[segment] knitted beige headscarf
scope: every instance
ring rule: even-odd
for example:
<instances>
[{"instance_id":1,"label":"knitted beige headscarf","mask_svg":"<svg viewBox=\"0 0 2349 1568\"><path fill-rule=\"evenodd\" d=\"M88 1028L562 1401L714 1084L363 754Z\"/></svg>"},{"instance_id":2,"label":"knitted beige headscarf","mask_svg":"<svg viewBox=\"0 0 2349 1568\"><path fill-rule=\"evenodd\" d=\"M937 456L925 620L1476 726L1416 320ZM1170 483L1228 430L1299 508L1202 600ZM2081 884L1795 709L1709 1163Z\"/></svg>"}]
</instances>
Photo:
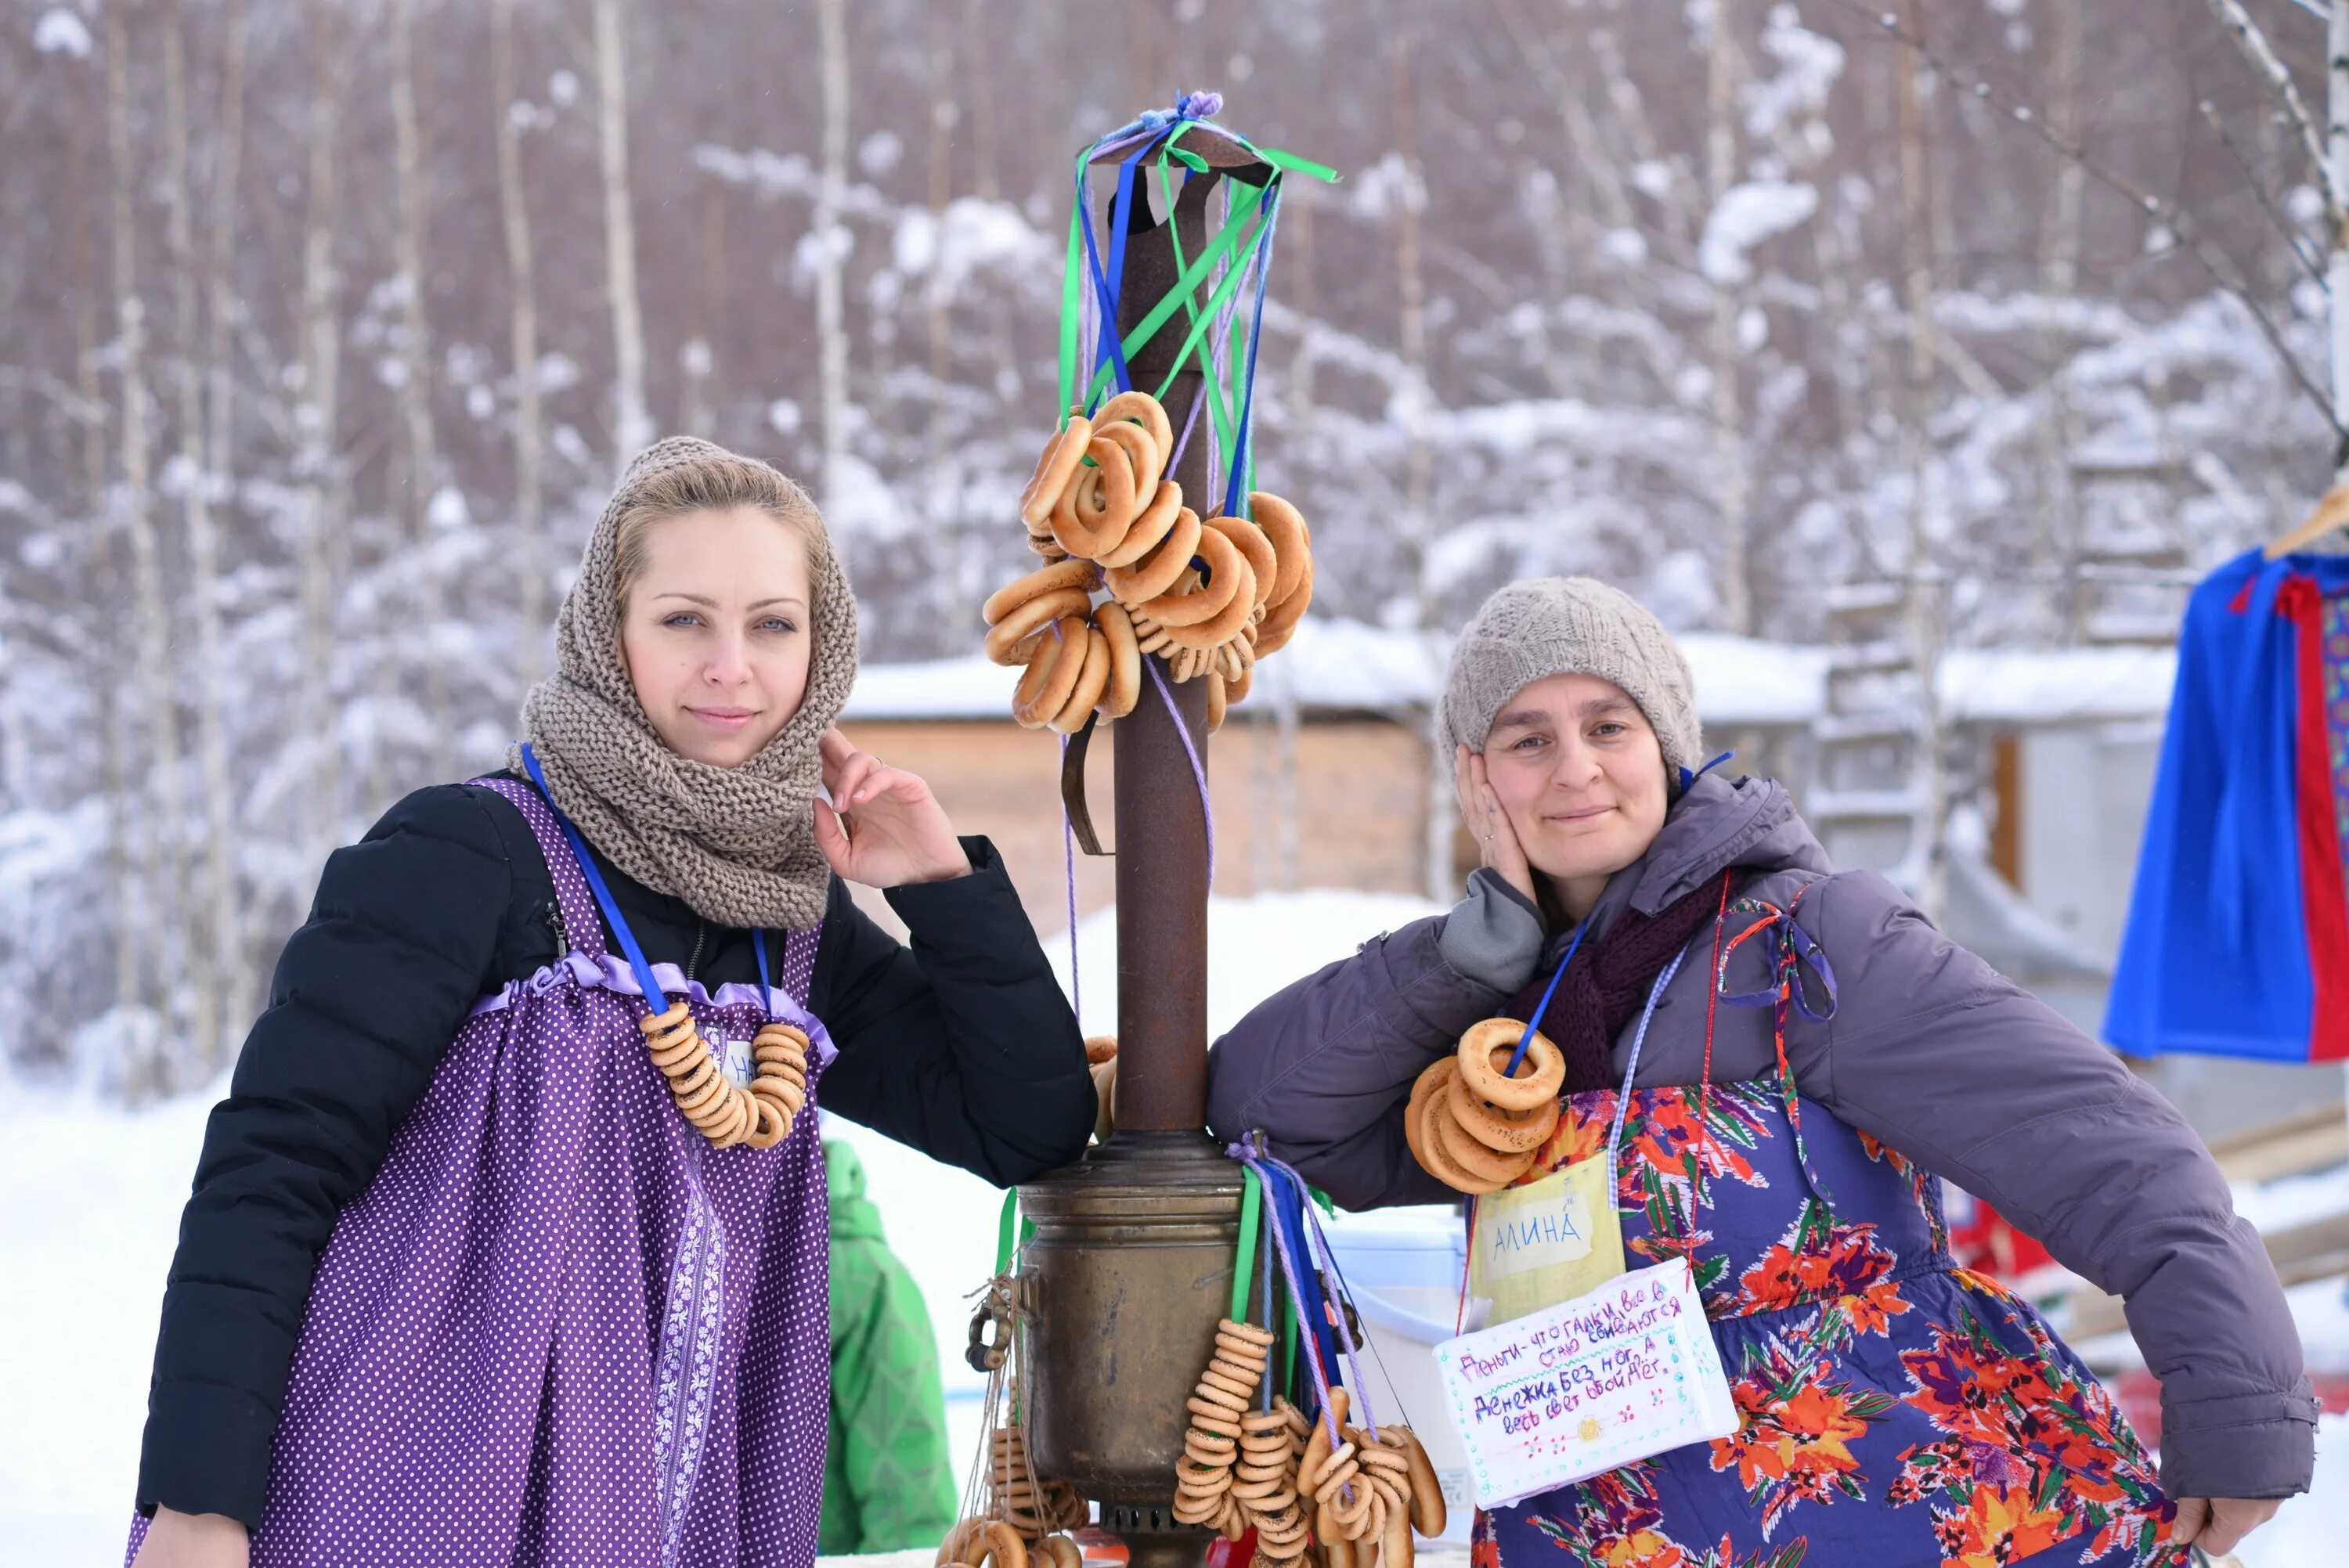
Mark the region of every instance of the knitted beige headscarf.
<instances>
[{"instance_id":1,"label":"knitted beige headscarf","mask_svg":"<svg viewBox=\"0 0 2349 1568\"><path fill-rule=\"evenodd\" d=\"M705 918L733 927L805 928L817 923L825 910L828 868L812 839L812 801L822 783L819 743L845 704L857 667L855 604L815 506L793 481L765 465L702 440L675 437L648 448L629 465L587 542L580 573L558 614L556 670L527 694L521 721L555 803L592 844L630 876L657 891L676 896ZM722 768L682 758L664 744L638 703L621 650L617 575L620 522L656 476L666 476L664 489L723 499L741 495L746 469L751 490L764 490L806 540L811 582L811 659L802 707L771 742L740 767Z\"/></svg>"}]
</instances>

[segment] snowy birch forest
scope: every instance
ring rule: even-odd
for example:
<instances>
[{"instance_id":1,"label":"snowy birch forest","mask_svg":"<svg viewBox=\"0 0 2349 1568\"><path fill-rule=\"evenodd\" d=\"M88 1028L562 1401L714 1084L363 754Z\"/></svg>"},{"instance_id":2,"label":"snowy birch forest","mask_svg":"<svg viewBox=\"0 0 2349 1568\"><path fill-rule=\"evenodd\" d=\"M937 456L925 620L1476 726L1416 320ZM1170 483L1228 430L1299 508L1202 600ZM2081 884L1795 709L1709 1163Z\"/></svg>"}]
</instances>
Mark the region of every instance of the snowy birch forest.
<instances>
[{"instance_id":1,"label":"snowy birch forest","mask_svg":"<svg viewBox=\"0 0 2349 1568\"><path fill-rule=\"evenodd\" d=\"M1092 137L1192 88L1221 90L1232 128L1341 170L1338 185L1293 181L1279 228L1258 399L1260 480L1306 508L1321 560L1315 611L1402 628L1447 628L1510 575L1584 571L1621 582L1677 624L1805 642L1837 636L1835 606L1890 583L1933 648L2162 636L2182 577L2299 520L2336 468L2325 273L2339 231L2321 166L2326 22L2313 0L1235 0L1082 5L1045 0L0 0L0 1018L8 1069L138 1100L203 1082L231 1056L325 857L405 790L494 765L549 648L552 613L618 462L656 433L697 432L778 462L818 494L859 584L868 662L968 653L980 600L1024 559L1012 504L1050 417L1071 154Z\"/></svg>"}]
</instances>

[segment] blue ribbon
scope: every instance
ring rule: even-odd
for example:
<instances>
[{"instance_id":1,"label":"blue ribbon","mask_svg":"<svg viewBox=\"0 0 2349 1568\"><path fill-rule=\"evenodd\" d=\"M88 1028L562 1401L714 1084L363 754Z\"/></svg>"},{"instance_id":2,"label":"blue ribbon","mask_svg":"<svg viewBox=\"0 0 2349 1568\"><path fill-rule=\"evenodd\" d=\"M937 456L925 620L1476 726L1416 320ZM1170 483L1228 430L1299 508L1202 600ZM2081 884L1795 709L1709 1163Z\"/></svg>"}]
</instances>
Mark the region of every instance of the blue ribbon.
<instances>
[{"instance_id":1,"label":"blue ribbon","mask_svg":"<svg viewBox=\"0 0 2349 1568\"><path fill-rule=\"evenodd\" d=\"M1526 1056L1530 1039L1543 1018L1553 995L1588 931L1589 923L1587 918L1576 929L1564 958L1554 973L1538 1003L1529 1016L1504 1076L1514 1077Z\"/></svg>"},{"instance_id":2,"label":"blue ribbon","mask_svg":"<svg viewBox=\"0 0 2349 1568\"><path fill-rule=\"evenodd\" d=\"M1252 315L1247 347L1247 364L1223 507L1225 516L1242 517L1241 504L1250 471L1253 399L1268 277L1272 262L1280 187L1277 172L1272 190L1268 193L1262 221L1265 229L1259 244Z\"/></svg>"},{"instance_id":3,"label":"blue ribbon","mask_svg":"<svg viewBox=\"0 0 2349 1568\"><path fill-rule=\"evenodd\" d=\"M1682 792L1685 793L1696 780L1723 764L1733 758L1735 755L1733 749L1722 753L1703 764L1701 768L1692 770L1684 766L1679 769L1679 782Z\"/></svg>"},{"instance_id":4,"label":"blue ribbon","mask_svg":"<svg viewBox=\"0 0 2349 1568\"><path fill-rule=\"evenodd\" d=\"M601 910L614 932L639 983L648 1012L657 1014L667 1011L668 999L654 975L652 966L620 909L606 882L576 827L554 802L531 744L523 743L520 751L527 772L565 834ZM762 929L753 928L752 936L761 983L761 1007L771 1016L772 1001L768 954Z\"/></svg>"}]
</instances>

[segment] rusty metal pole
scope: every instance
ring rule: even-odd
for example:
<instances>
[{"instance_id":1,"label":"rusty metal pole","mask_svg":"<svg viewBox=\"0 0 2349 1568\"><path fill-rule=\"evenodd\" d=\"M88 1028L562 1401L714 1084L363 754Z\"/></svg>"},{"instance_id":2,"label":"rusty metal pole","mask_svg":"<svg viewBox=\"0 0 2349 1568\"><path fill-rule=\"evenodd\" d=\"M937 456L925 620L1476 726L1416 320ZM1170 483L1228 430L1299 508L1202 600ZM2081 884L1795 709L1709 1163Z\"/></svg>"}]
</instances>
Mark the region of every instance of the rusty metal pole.
<instances>
[{"instance_id":1,"label":"rusty metal pole","mask_svg":"<svg viewBox=\"0 0 2349 1568\"><path fill-rule=\"evenodd\" d=\"M1206 1125L1207 831L1198 782L1176 720L1186 728L1203 769L1207 761L1205 679L1174 684L1154 660L1137 708L1114 726L1119 1041L1117 1127L1132 1132L1195 1132ZM1172 290L1177 277L1172 248L1158 227L1129 234L1117 328L1124 334ZM1215 507L1208 420L1201 409L1173 474L1186 504L1206 517ZM1173 218L1185 256L1196 257L1205 247L1206 206L1216 178L1194 178L1183 187ZM1154 389L1172 366L1185 318L1179 315L1134 355L1130 367L1134 386ZM1181 431L1204 387L1199 371L1188 367L1175 377L1163 402L1175 430ZM1150 673L1160 675L1174 710L1162 698Z\"/></svg>"},{"instance_id":2,"label":"rusty metal pole","mask_svg":"<svg viewBox=\"0 0 2349 1568\"><path fill-rule=\"evenodd\" d=\"M1114 725L1120 1042L1115 1135L1080 1163L1022 1188L1023 1206L1037 1230L1023 1250L1029 1449L1040 1473L1070 1481L1102 1504L1104 1526L1125 1540L1136 1568L1196 1568L1212 1532L1174 1524L1170 1511L1190 1387L1212 1351L1216 1323L1231 1306L1241 1175L1206 1134L1207 833L1204 803L1179 721L1206 768L1206 682L1166 683L1173 709L1146 674L1140 705ZM1184 181L1171 218L1185 258L1203 253L1210 191L1231 177L1259 181L1270 172L1238 144L1195 127L1183 144L1212 167ZM1125 331L1168 294L1179 276L1164 229L1138 200L1129 232L1116 328ZM1206 515L1216 508L1207 422L1203 410L1173 475L1188 504ZM1134 386L1154 391L1188 332L1188 316L1178 313L1131 362ZM1204 388L1199 372L1185 369L1164 396L1169 418L1180 431Z\"/></svg>"}]
</instances>

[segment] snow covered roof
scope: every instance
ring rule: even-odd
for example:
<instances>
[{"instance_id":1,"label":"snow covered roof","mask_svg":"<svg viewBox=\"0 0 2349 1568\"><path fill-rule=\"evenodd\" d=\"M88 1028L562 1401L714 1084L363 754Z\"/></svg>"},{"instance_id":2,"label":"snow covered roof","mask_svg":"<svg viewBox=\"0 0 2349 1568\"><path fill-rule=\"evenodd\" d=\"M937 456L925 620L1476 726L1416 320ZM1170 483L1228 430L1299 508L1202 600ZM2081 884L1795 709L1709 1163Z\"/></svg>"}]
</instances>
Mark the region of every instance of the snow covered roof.
<instances>
[{"instance_id":1,"label":"snow covered roof","mask_svg":"<svg viewBox=\"0 0 2349 1568\"><path fill-rule=\"evenodd\" d=\"M1440 689L1449 637L1389 630L1350 619L1305 621L1290 644L1264 665L1264 682L1288 681L1300 705L1311 709L1382 712L1432 702ZM1692 666L1703 721L1716 726L1805 724L1820 708L1826 655L1816 648L1707 634L1692 634L1679 639ZM1019 671L996 666L976 655L956 659L863 667L843 717L851 719L993 719L1006 716Z\"/></svg>"},{"instance_id":2,"label":"snow covered roof","mask_svg":"<svg viewBox=\"0 0 2349 1568\"><path fill-rule=\"evenodd\" d=\"M2159 717L2166 712L2177 659L2172 649L2098 647L2057 650L1955 649L1945 658L1940 685L1951 720L1989 724L2044 725ZM1383 712L1431 703L1440 689L1448 636L1381 628L1350 619L1308 619L1288 645L1264 665L1264 687L1286 680L1306 709ZM1709 633L1686 633L1677 639L1690 664L1701 717L1707 726L1804 727L1825 712L1828 649ZM1018 673L973 656L914 664L865 665L843 716L851 719L996 719L1007 715Z\"/></svg>"},{"instance_id":3,"label":"snow covered roof","mask_svg":"<svg viewBox=\"0 0 2349 1568\"><path fill-rule=\"evenodd\" d=\"M2167 713L2177 665L2175 648L2114 646L2044 650L2018 649L1968 649L1952 651L1945 659L1940 682L1942 698L1951 719L1961 722L2046 725L2163 717Z\"/></svg>"}]
</instances>

